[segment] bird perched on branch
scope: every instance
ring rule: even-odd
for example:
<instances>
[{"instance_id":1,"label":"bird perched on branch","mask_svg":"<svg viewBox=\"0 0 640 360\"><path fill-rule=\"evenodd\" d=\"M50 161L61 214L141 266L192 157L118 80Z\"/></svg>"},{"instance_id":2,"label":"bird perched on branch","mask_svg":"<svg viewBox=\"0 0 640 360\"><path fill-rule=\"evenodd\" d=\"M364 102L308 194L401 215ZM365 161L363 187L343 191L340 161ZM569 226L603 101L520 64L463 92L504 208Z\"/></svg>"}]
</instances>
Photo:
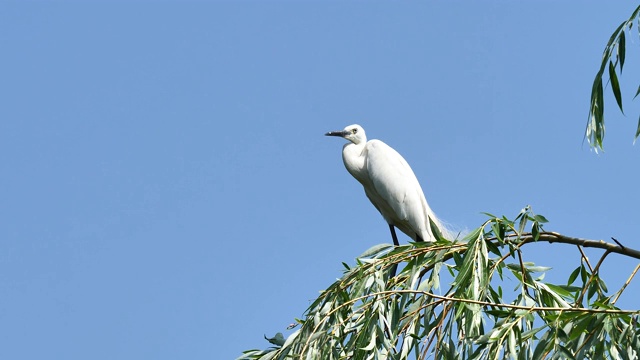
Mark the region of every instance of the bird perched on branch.
<instances>
[{"instance_id":1,"label":"bird perched on branch","mask_svg":"<svg viewBox=\"0 0 640 360\"><path fill-rule=\"evenodd\" d=\"M428 205L420 185L414 173L404 158L395 150L380 140L367 140L365 132L361 126L355 124L347 126L344 130L327 132L325 136L338 136L350 141L343 146L342 156L344 164L349 173L363 185L366 195L387 222L395 245L399 245L395 229L397 228L415 241L433 242L435 239L429 221L429 217L444 235L448 235L448 232L437 218Z\"/></svg>"}]
</instances>

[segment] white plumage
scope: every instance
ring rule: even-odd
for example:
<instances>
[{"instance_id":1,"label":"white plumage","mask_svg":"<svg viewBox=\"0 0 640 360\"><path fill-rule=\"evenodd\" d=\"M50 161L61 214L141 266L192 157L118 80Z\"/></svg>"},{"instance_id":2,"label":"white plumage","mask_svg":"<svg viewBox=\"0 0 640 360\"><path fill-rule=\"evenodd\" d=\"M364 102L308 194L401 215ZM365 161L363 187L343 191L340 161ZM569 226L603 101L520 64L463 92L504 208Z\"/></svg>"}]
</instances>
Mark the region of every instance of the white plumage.
<instances>
[{"instance_id":1,"label":"white plumage","mask_svg":"<svg viewBox=\"0 0 640 360\"><path fill-rule=\"evenodd\" d=\"M362 184L367 196L389 225L394 244L399 245L394 226L416 241L435 241L429 222L429 216L444 235L446 231L429 207L417 178L404 158L395 150L379 140L367 140L365 132L361 126L355 124L346 127L343 131L330 131L324 135L342 137L349 141L343 148L342 155L344 164L349 173Z\"/></svg>"}]
</instances>

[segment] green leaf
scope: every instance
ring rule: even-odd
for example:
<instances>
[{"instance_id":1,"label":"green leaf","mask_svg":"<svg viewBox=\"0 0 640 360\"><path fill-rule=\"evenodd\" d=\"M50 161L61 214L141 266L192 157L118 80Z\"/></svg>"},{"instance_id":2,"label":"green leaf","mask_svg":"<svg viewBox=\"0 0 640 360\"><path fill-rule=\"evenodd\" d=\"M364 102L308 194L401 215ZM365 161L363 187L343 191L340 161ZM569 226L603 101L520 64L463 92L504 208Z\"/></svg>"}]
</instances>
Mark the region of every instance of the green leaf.
<instances>
[{"instance_id":1,"label":"green leaf","mask_svg":"<svg viewBox=\"0 0 640 360\"><path fill-rule=\"evenodd\" d=\"M557 346L558 352L556 355L562 354L561 355L563 356L560 358L565 359L569 359L574 360L575 358L572 353L571 350L566 347L559 344Z\"/></svg>"},{"instance_id":2,"label":"green leaf","mask_svg":"<svg viewBox=\"0 0 640 360\"><path fill-rule=\"evenodd\" d=\"M592 305L594 308L609 309L614 309L614 307L610 305L606 302L600 301L594 301Z\"/></svg>"},{"instance_id":3,"label":"green leaf","mask_svg":"<svg viewBox=\"0 0 640 360\"><path fill-rule=\"evenodd\" d=\"M367 346L366 346L360 349L366 351L371 351L376 346L378 338L375 332L371 332L372 337L371 335L370 341Z\"/></svg>"},{"instance_id":4,"label":"green leaf","mask_svg":"<svg viewBox=\"0 0 640 360\"><path fill-rule=\"evenodd\" d=\"M620 61L620 72L622 72L623 67L625 59L625 33L624 28L623 28L620 33L620 37L618 43L618 57Z\"/></svg>"},{"instance_id":5,"label":"green leaf","mask_svg":"<svg viewBox=\"0 0 640 360\"><path fill-rule=\"evenodd\" d=\"M503 240L501 236L500 235L500 226L498 223L492 222L491 224L491 228L494 235L497 239L498 241L503 242Z\"/></svg>"},{"instance_id":6,"label":"green leaf","mask_svg":"<svg viewBox=\"0 0 640 360\"><path fill-rule=\"evenodd\" d=\"M590 274L584 265L585 264L581 264L581 269L580 273L581 279L583 284L586 284L587 281L590 275Z\"/></svg>"},{"instance_id":7,"label":"green leaf","mask_svg":"<svg viewBox=\"0 0 640 360\"><path fill-rule=\"evenodd\" d=\"M526 216L530 209L529 204L522 209L521 210L514 220L515 221L516 221L523 217L527 217Z\"/></svg>"},{"instance_id":8,"label":"green leaf","mask_svg":"<svg viewBox=\"0 0 640 360\"><path fill-rule=\"evenodd\" d=\"M357 258L363 258L372 257L386 250L393 249L394 246L390 244L378 244L368 249Z\"/></svg>"},{"instance_id":9,"label":"green leaf","mask_svg":"<svg viewBox=\"0 0 640 360\"><path fill-rule=\"evenodd\" d=\"M282 333L278 332L274 337L270 338L266 337L266 334L264 337L266 340L272 344L279 346L281 346L286 342Z\"/></svg>"},{"instance_id":10,"label":"green leaf","mask_svg":"<svg viewBox=\"0 0 640 360\"><path fill-rule=\"evenodd\" d=\"M597 284L595 282L591 282L588 287L587 295L587 299L591 299L599 289Z\"/></svg>"},{"instance_id":11,"label":"green leaf","mask_svg":"<svg viewBox=\"0 0 640 360\"><path fill-rule=\"evenodd\" d=\"M289 335L285 342L282 346L285 348L289 346L297 337L300 334L301 330L300 328L293 333Z\"/></svg>"},{"instance_id":12,"label":"green leaf","mask_svg":"<svg viewBox=\"0 0 640 360\"><path fill-rule=\"evenodd\" d=\"M535 221L539 222L540 223L548 223L548 220L542 215L535 215L534 217Z\"/></svg>"},{"instance_id":13,"label":"green leaf","mask_svg":"<svg viewBox=\"0 0 640 360\"><path fill-rule=\"evenodd\" d=\"M565 298L569 298L573 295L572 290L575 290L580 288L574 287L560 286L549 283L545 283L546 286L551 290L555 292L560 296Z\"/></svg>"},{"instance_id":14,"label":"green leaf","mask_svg":"<svg viewBox=\"0 0 640 360\"><path fill-rule=\"evenodd\" d=\"M616 72L615 71L615 66L610 60L609 62L609 74L611 82L612 90L613 92L618 105L621 111L624 115L624 112L622 104L622 98L619 84Z\"/></svg>"},{"instance_id":15,"label":"green leaf","mask_svg":"<svg viewBox=\"0 0 640 360\"><path fill-rule=\"evenodd\" d=\"M553 347L554 341L553 337L555 332L553 328L552 328L539 339L534 351L532 359L542 359L544 358L543 354L548 353L551 349Z\"/></svg>"},{"instance_id":16,"label":"green leaf","mask_svg":"<svg viewBox=\"0 0 640 360\"><path fill-rule=\"evenodd\" d=\"M532 264L530 265L526 265L529 263L525 263L526 267L527 270L531 272L545 272L553 268L550 267L542 266L536 266Z\"/></svg>"},{"instance_id":17,"label":"green leaf","mask_svg":"<svg viewBox=\"0 0 640 360\"><path fill-rule=\"evenodd\" d=\"M428 217L429 221L429 224L436 241L442 240L443 238L443 236L439 228L431 218L432 217Z\"/></svg>"},{"instance_id":18,"label":"green leaf","mask_svg":"<svg viewBox=\"0 0 640 360\"><path fill-rule=\"evenodd\" d=\"M572 272L568 280L567 285L571 285L575 281L577 277L580 273L581 267L578 267Z\"/></svg>"},{"instance_id":19,"label":"green leaf","mask_svg":"<svg viewBox=\"0 0 640 360\"><path fill-rule=\"evenodd\" d=\"M532 226L532 233L534 240L534 241L538 241L539 239L540 234L538 222L534 222Z\"/></svg>"},{"instance_id":20,"label":"green leaf","mask_svg":"<svg viewBox=\"0 0 640 360\"><path fill-rule=\"evenodd\" d=\"M635 141L640 135L640 117L638 123L638 124L636 132L634 139L634 144L635 142Z\"/></svg>"},{"instance_id":21,"label":"green leaf","mask_svg":"<svg viewBox=\"0 0 640 360\"><path fill-rule=\"evenodd\" d=\"M497 218L496 216L490 213L486 212L482 212L480 213L489 216L487 217L493 218Z\"/></svg>"},{"instance_id":22,"label":"green leaf","mask_svg":"<svg viewBox=\"0 0 640 360\"><path fill-rule=\"evenodd\" d=\"M582 335L588 333L588 328L592 321L591 317L582 315L578 315L575 320L571 321L572 327L570 331L569 336L570 340L575 340Z\"/></svg>"},{"instance_id":23,"label":"green leaf","mask_svg":"<svg viewBox=\"0 0 640 360\"><path fill-rule=\"evenodd\" d=\"M518 230L518 235L521 235L524 231L528 217L526 216L524 216L520 218Z\"/></svg>"},{"instance_id":24,"label":"green leaf","mask_svg":"<svg viewBox=\"0 0 640 360\"><path fill-rule=\"evenodd\" d=\"M604 136L604 93L602 79L598 85L596 101L597 110L596 113L599 119L600 119L599 123L597 127L597 131L599 132L600 142Z\"/></svg>"},{"instance_id":25,"label":"green leaf","mask_svg":"<svg viewBox=\"0 0 640 360\"><path fill-rule=\"evenodd\" d=\"M490 252L498 256L502 256L502 255L497 245L496 245L490 241L488 241L486 242L487 250Z\"/></svg>"},{"instance_id":26,"label":"green leaf","mask_svg":"<svg viewBox=\"0 0 640 360\"><path fill-rule=\"evenodd\" d=\"M588 122L585 135L592 148L603 149L602 141L603 141L605 131L603 114L604 112L603 87L602 82L603 69L602 67L595 77L592 88Z\"/></svg>"},{"instance_id":27,"label":"green leaf","mask_svg":"<svg viewBox=\"0 0 640 360\"><path fill-rule=\"evenodd\" d=\"M517 355L516 346L517 343L515 331L509 331L508 342L509 355L510 354L512 359L515 359ZM517 326L514 330L518 329Z\"/></svg>"},{"instance_id":28,"label":"green leaf","mask_svg":"<svg viewBox=\"0 0 640 360\"><path fill-rule=\"evenodd\" d=\"M607 286L606 285L604 281L598 276L597 275L596 279L600 287L605 293L608 292Z\"/></svg>"},{"instance_id":29,"label":"green leaf","mask_svg":"<svg viewBox=\"0 0 640 360\"><path fill-rule=\"evenodd\" d=\"M626 23L626 21L625 21L621 23L612 34L607 44L606 48L609 49L612 47L618 34L623 28ZM605 61L606 57L604 57L603 62Z\"/></svg>"},{"instance_id":30,"label":"green leaf","mask_svg":"<svg viewBox=\"0 0 640 360\"><path fill-rule=\"evenodd\" d=\"M639 15L640 15L640 6L638 6L634 11L628 20L628 25L630 30L633 24L633 20Z\"/></svg>"},{"instance_id":31,"label":"green leaf","mask_svg":"<svg viewBox=\"0 0 640 360\"><path fill-rule=\"evenodd\" d=\"M498 309L486 309L485 312L490 315L494 316L497 318L505 318L509 316L509 315L513 312L504 310Z\"/></svg>"}]
</instances>

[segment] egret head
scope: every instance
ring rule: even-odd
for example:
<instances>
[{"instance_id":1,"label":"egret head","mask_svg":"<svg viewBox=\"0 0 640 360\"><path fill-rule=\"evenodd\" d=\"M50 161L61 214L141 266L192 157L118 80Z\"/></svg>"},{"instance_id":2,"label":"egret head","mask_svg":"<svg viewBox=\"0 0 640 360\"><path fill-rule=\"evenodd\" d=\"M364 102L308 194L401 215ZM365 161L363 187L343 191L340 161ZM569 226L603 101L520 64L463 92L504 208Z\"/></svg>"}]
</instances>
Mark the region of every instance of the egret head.
<instances>
[{"instance_id":1,"label":"egret head","mask_svg":"<svg viewBox=\"0 0 640 360\"><path fill-rule=\"evenodd\" d=\"M366 143L366 135L364 129L360 125L354 124L348 126L343 129L345 130L337 131L331 131L325 134L327 136L337 136L342 137L350 141L355 144Z\"/></svg>"}]
</instances>

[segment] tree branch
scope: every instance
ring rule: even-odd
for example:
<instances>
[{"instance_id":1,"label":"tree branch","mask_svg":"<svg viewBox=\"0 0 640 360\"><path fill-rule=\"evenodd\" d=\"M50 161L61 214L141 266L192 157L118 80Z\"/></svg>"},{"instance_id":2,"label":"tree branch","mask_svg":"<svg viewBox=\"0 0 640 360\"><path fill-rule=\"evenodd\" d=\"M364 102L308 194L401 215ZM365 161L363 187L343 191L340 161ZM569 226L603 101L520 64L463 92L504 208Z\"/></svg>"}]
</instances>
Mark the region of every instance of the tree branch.
<instances>
[{"instance_id":1,"label":"tree branch","mask_svg":"<svg viewBox=\"0 0 640 360\"><path fill-rule=\"evenodd\" d=\"M621 247L615 244L606 242L603 240L595 240L576 238L567 236L554 232L540 232L538 242L543 241L551 243L562 243L582 246L583 247L597 248L607 250L613 253L616 253L634 258L640 259L640 251L626 247ZM523 243L530 243L535 242L533 235L529 233L520 234L520 238ZM507 238L516 239L516 235L505 236Z\"/></svg>"}]
</instances>

